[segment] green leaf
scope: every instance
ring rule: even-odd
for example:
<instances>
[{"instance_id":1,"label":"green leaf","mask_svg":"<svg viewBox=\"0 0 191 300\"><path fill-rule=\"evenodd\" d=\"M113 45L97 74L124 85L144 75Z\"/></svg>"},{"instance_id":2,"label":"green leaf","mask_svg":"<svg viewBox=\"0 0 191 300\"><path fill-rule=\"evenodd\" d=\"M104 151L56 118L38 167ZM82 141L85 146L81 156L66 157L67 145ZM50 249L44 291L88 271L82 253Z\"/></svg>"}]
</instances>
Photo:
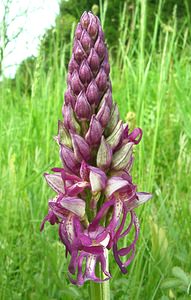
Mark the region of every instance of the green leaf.
<instances>
[{"instance_id":1,"label":"green leaf","mask_svg":"<svg viewBox=\"0 0 191 300\"><path fill-rule=\"evenodd\" d=\"M187 286L189 285L190 280L187 274L179 267L174 267L173 266L172 273L175 277L179 279Z\"/></svg>"},{"instance_id":2,"label":"green leaf","mask_svg":"<svg viewBox=\"0 0 191 300\"><path fill-rule=\"evenodd\" d=\"M182 286L182 281L178 279L172 278L168 279L166 279L161 285L161 287L165 289L176 288L180 287L181 284Z\"/></svg>"}]
</instances>

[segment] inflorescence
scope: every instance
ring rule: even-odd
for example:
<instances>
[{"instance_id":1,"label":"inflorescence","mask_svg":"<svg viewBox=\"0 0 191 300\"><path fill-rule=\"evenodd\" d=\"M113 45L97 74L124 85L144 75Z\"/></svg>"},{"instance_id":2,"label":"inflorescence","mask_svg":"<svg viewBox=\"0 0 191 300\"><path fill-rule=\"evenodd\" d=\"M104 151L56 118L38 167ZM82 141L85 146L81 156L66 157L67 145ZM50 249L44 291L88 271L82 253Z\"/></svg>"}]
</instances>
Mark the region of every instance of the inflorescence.
<instances>
[{"instance_id":1,"label":"inflorescence","mask_svg":"<svg viewBox=\"0 0 191 300\"><path fill-rule=\"evenodd\" d=\"M52 169L53 174L45 174L45 178L50 187L58 194L48 202L49 210L41 225L41 231L48 220L51 225L58 224L60 241L65 245L66 254L71 256L68 268L69 277L72 283L82 285L87 280L101 282L111 277L108 267L108 251L112 249L115 260L123 273L127 273L127 267L134 257L136 244L139 233L139 222L133 209L151 198L151 194L137 192L137 187L133 184L130 172L133 162L133 147L140 142L142 135L142 130L137 128L130 132L127 124L120 120L118 108L112 99L112 91L111 82L109 77L110 69L107 50L104 39L104 35L98 17L89 12L84 12L76 29L75 34L72 55L68 68L67 87L64 104L62 109L64 121L58 121L58 133L56 140L60 149L60 155L63 167ZM119 240L128 235L134 229L134 238L130 245L119 249ZM104 276L100 279L96 274L96 264L100 264ZM85 263L85 270L82 268ZM129 219L128 227L126 224Z\"/></svg>"}]
</instances>

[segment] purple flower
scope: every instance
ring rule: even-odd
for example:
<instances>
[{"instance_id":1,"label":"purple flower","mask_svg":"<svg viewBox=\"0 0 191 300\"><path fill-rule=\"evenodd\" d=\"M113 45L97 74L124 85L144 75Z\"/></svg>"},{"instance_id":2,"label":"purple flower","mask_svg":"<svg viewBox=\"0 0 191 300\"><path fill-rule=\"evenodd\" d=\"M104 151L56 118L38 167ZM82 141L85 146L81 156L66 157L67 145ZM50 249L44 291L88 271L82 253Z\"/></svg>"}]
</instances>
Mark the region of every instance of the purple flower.
<instances>
[{"instance_id":1,"label":"purple flower","mask_svg":"<svg viewBox=\"0 0 191 300\"><path fill-rule=\"evenodd\" d=\"M140 141L142 137L142 130L138 127L129 133L129 127L120 120L117 104L113 103L111 83L109 77L110 69L107 49L105 45L104 36L99 19L90 12L85 12L82 16L80 22L77 26L74 39L73 52L68 68L67 87L65 94L65 99L62 111L64 120L58 122L58 134L55 138L60 148L60 156L63 167L52 169L52 174L45 174L45 179L56 195L48 203L48 213L41 224L41 231L47 221L52 225L59 224L59 233L60 241L65 245L66 255L70 255L70 262L68 268L69 279L74 284L83 285L85 281L90 280L97 282L104 281L96 275L95 268L99 263L107 281L111 276L108 267L108 253L112 250L116 262L123 273L127 273L127 268L134 257L136 245L140 230L138 219L133 209L146 202L151 198L151 194L137 191L137 187L133 182L130 173L134 160L133 149ZM122 249L118 240L123 238L134 230L134 239ZM130 221L126 228L126 221L129 215ZM81 267L85 264L85 268Z\"/></svg>"},{"instance_id":2,"label":"purple flower","mask_svg":"<svg viewBox=\"0 0 191 300\"><path fill-rule=\"evenodd\" d=\"M103 227L98 226L95 231L89 232L83 229L79 219L75 216L70 215L65 221L60 224L59 229L59 235L61 240L66 247L66 251L70 253L71 257L70 263L68 267L69 277L72 283L79 285L83 285L84 282L88 280L93 280L97 282L102 282L103 280L97 277L95 273L95 268L97 263L100 262L103 273L108 277L104 280L108 280L111 276L107 268L108 263L107 262L107 251L108 253L107 247L109 240L109 234L104 234L101 239L100 236L103 231ZM83 273L82 268L83 261L86 261L86 267Z\"/></svg>"}]
</instances>

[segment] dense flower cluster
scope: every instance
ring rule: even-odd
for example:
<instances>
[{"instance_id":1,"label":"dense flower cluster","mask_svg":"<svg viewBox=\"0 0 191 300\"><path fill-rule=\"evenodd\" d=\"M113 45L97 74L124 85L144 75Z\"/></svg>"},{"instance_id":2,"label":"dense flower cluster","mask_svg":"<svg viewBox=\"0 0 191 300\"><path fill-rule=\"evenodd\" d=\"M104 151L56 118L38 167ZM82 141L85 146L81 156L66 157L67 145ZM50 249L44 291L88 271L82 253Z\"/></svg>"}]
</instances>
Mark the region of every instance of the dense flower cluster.
<instances>
[{"instance_id":1,"label":"dense flower cluster","mask_svg":"<svg viewBox=\"0 0 191 300\"><path fill-rule=\"evenodd\" d=\"M111 278L108 268L108 250L112 249L114 257L122 272L127 273L126 269L134 257L136 243L139 233L139 222L133 209L151 198L150 193L137 193L137 187L133 184L130 172L133 162L133 146L139 143L143 134L140 128L136 128L130 133L127 125L120 120L118 108L112 99L112 89L109 77L110 69L107 50L104 40L104 36L99 19L90 12L84 12L76 29L72 57L69 63L69 67L63 112L64 121L58 123L58 135L56 139L60 149L60 155L63 167L53 169L54 174L45 174L45 178L50 187L56 192L57 196L49 201L49 211L41 226L42 231L46 220L52 224L59 223L59 238L65 246L66 255L70 254L71 258L68 268L69 277L72 283L81 285L87 280L93 280L99 282ZM125 237L134 228L135 235L132 243L125 248L119 249L119 240ZM104 279L97 277L95 267L99 263L104 274ZM126 229L127 217L130 221ZM85 261L85 272L82 267Z\"/></svg>"}]
</instances>

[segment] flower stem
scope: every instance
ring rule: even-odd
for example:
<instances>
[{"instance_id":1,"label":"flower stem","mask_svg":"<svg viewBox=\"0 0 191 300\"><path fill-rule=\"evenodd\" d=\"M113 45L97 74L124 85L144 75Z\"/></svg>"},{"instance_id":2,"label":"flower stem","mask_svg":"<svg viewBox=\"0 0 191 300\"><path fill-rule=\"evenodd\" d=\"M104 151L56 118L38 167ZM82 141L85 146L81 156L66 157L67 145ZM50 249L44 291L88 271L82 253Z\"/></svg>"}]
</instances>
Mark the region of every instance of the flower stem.
<instances>
[{"instance_id":1,"label":"flower stem","mask_svg":"<svg viewBox=\"0 0 191 300\"><path fill-rule=\"evenodd\" d=\"M110 300L110 289L109 280L102 283L98 283L91 281L90 284L90 299L93 300Z\"/></svg>"},{"instance_id":2,"label":"flower stem","mask_svg":"<svg viewBox=\"0 0 191 300\"><path fill-rule=\"evenodd\" d=\"M101 283L97 283L93 281L90 282L90 300L110 300L110 281L108 280ZM98 267L97 265L97 273L99 277L100 278L105 279L105 276L102 271L101 268L100 263ZM109 259L105 260L107 261L109 265Z\"/></svg>"}]
</instances>

